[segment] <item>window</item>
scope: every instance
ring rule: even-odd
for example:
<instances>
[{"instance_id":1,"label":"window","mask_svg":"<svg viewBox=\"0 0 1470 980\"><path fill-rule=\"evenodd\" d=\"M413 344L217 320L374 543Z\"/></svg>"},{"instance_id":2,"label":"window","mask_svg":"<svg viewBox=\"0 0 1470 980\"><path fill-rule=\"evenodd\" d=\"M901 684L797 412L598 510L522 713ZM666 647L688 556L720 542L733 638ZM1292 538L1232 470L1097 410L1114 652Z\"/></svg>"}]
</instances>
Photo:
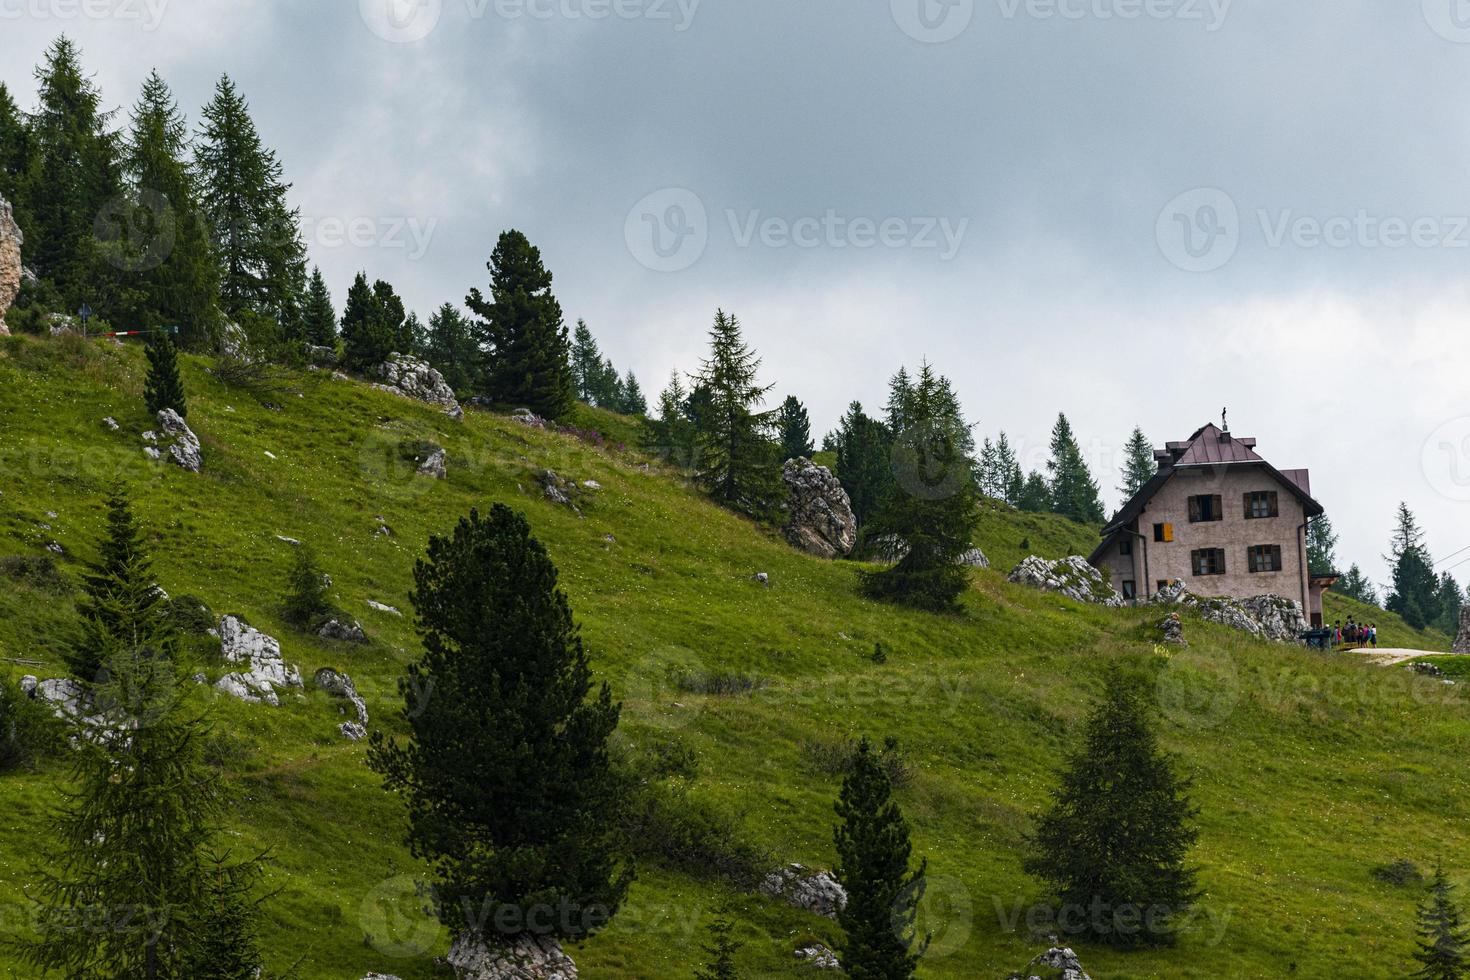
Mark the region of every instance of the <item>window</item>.
<instances>
[{"instance_id":1,"label":"window","mask_svg":"<svg viewBox=\"0 0 1470 980\"><path fill-rule=\"evenodd\" d=\"M1154 542L1171 542L1174 540L1173 533L1173 525L1170 523L1160 523L1154 525Z\"/></svg>"},{"instance_id":2,"label":"window","mask_svg":"<svg viewBox=\"0 0 1470 980\"><path fill-rule=\"evenodd\" d=\"M1119 554L1123 556L1131 556L1133 552L1131 536L1123 536L1119 542Z\"/></svg>"},{"instance_id":3,"label":"window","mask_svg":"<svg viewBox=\"0 0 1470 980\"><path fill-rule=\"evenodd\" d=\"M1125 601L1130 601L1136 599L1136 585L1135 581L1129 580L1125 580L1121 583L1122 587L1122 595Z\"/></svg>"},{"instance_id":4,"label":"window","mask_svg":"<svg viewBox=\"0 0 1470 980\"><path fill-rule=\"evenodd\" d=\"M1245 494L1245 518L1250 519L1257 519L1274 518L1279 516L1279 494L1274 491L1258 491Z\"/></svg>"},{"instance_id":5,"label":"window","mask_svg":"<svg viewBox=\"0 0 1470 980\"><path fill-rule=\"evenodd\" d=\"M1188 497L1189 515L1190 523L1211 522L1223 520L1222 496L1218 495L1201 495Z\"/></svg>"},{"instance_id":6,"label":"window","mask_svg":"<svg viewBox=\"0 0 1470 980\"><path fill-rule=\"evenodd\" d=\"M1253 573L1266 572L1278 572L1282 570L1282 548L1277 545L1261 545L1249 547L1249 571Z\"/></svg>"},{"instance_id":7,"label":"window","mask_svg":"<svg viewBox=\"0 0 1470 980\"><path fill-rule=\"evenodd\" d=\"M1226 573L1224 549L1202 549L1191 552L1193 575L1200 576L1221 575Z\"/></svg>"}]
</instances>

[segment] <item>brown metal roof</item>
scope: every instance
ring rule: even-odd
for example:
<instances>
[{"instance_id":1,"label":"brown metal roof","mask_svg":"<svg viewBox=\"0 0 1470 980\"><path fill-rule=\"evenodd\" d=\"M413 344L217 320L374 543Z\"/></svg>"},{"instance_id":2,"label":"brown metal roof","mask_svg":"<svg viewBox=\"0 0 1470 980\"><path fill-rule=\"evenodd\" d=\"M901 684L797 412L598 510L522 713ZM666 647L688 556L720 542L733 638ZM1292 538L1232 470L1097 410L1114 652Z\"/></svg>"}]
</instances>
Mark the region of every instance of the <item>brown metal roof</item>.
<instances>
[{"instance_id":1,"label":"brown metal roof","mask_svg":"<svg viewBox=\"0 0 1470 980\"><path fill-rule=\"evenodd\" d=\"M1208 424L1191 436L1186 447L1174 460L1174 466L1202 465L1224 463L1265 462L1254 450L1256 440L1236 438L1225 432L1213 424ZM1178 444L1171 444L1171 449Z\"/></svg>"}]
</instances>

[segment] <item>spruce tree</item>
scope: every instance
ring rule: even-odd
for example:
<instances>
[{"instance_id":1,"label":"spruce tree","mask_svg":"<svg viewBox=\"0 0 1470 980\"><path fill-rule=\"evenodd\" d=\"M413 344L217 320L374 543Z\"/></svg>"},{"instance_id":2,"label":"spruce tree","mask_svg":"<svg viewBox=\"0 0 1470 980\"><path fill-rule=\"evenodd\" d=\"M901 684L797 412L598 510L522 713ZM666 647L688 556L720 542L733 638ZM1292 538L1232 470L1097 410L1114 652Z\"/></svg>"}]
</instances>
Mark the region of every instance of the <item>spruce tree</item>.
<instances>
[{"instance_id":1,"label":"spruce tree","mask_svg":"<svg viewBox=\"0 0 1470 980\"><path fill-rule=\"evenodd\" d=\"M1019 506L1024 487L1025 480L1014 449L1010 444L1007 434L1001 431L995 449L996 466L998 473L998 487L1001 492L1001 498L1013 506Z\"/></svg>"},{"instance_id":2,"label":"spruce tree","mask_svg":"<svg viewBox=\"0 0 1470 980\"><path fill-rule=\"evenodd\" d=\"M1461 610L1465 602L1465 593L1448 571L1441 574L1435 598L1437 616L1432 625L1442 632L1452 637L1458 634Z\"/></svg>"},{"instance_id":3,"label":"spruce tree","mask_svg":"<svg viewBox=\"0 0 1470 980\"><path fill-rule=\"evenodd\" d=\"M1064 414L1059 414L1051 439L1051 457L1047 464L1050 475L1049 488L1052 510L1079 523L1090 524L1101 523L1105 518L1097 486L1083 458L1069 422Z\"/></svg>"},{"instance_id":4,"label":"spruce tree","mask_svg":"<svg viewBox=\"0 0 1470 980\"><path fill-rule=\"evenodd\" d=\"M122 165L131 189L126 240L116 244L127 252L128 267L136 281L138 300L133 311L140 325L148 327L178 327L180 344L197 349L208 347L217 334L217 310L220 298L218 268L206 220L200 207L198 182L187 156L189 141L187 124L168 86L155 70L148 77L133 111Z\"/></svg>"},{"instance_id":5,"label":"spruce tree","mask_svg":"<svg viewBox=\"0 0 1470 980\"><path fill-rule=\"evenodd\" d=\"M594 694L588 658L554 565L522 516L498 503L486 518L473 511L448 537L431 537L426 558L416 563L412 595L423 652L400 681L407 743L372 734L369 762L408 803L410 850L430 863L437 915L454 932L473 925L466 913L484 914L484 926L504 938L539 929L573 940L595 932L618 909L631 879L619 819L628 788L612 766L609 744L621 712L605 682Z\"/></svg>"},{"instance_id":6,"label":"spruce tree","mask_svg":"<svg viewBox=\"0 0 1470 980\"><path fill-rule=\"evenodd\" d=\"M1023 867L1051 887L1062 911L1083 910L1078 937L1123 948L1171 944L1178 918L1196 902L1195 871L1184 862L1198 835L1193 823L1198 813L1187 798L1189 781L1174 774L1174 761L1159 748L1149 705L1139 683L1114 667L1107 675L1104 695L1084 726L1080 742L1070 754L1050 808L1039 817Z\"/></svg>"},{"instance_id":7,"label":"spruce tree","mask_svg":"<svg viewBox=\"0 0 1470 980\"><path fill-rule=\"evenodd\" d=\"M163 594L152 578L152 564L123 485L113 486L106 501L106 532L99 549L99 556L83 578L83 596L77 603L81 626L64 656L74 677L89 683L99 676L109 653L118 650L128 651L148 647L172 653L174 639Z\"/></svg>"},{"instance_id":8,"label":"spruce tree","mask_svg":"<svg viewBox=\"0 0 1470 980\"><path fill-rule=\"evenodd\" d=\"M947 381L925 362L914 381L911 401L906 411L907 427L895 434L891 458L896 485L875 516L868 536L893 536L908 546L898 563L883 571L860 573L864 593L870 597L936 611L952 609L968 584L968 572L957 560L972 544L972 537L978 518L978 494L973 475L974 462L967 449L973 443Z\"/></svg>"},{"instance_id":9,"label":"spruce tree","mask_svg":"<svg viewBox=\"0 0 1470 980\"><path fill-rule=\"evenodd\" d=\"M892 787L881 760L874 752L866 736L860 742L834 808L840 821L833 832L838 859L834 875L847 891L847 903L836 915L843 934L837 952L845 974L858 980L906 980L913 977L928 941L915 937L916 908L923 895L927 860L912 869L910 831L897 803L891 797Z\"/></svg>"},{"instance_id":10,"label":"spruce tree","mask_svg":"<svg viewBox=\"0 0 1470 980\"><path fill-rule=\"evenodd\" d=\"M32 160L32 144L30 124L4 82L0 82L0 195L12 205L13 216L28 239L35 234L30 214L28 184L29 172Z\"/></svg>"},{"instance_id":11,"label":"spruce tree","mask_svg":"<svg viewBox=\"0 0 1470 980\"><path fill-rule=\"evenodd\" d=\"M1332 586L1332 590L1369 605L1378 606L1380 601L1377 589L1355 562L1344 575Z\"/></svg>"},{"instance_id":12,"label":"spruce tree","mask_svg":"<svg viewBox=\"0 0 1470 980\"><path fill-rule=\"evenodd\" d=\"M1324 514L1312 520L1308 527L1306 546L1307 550L1308 566L1313 572L1326 572L1335 571L1337 567L1336 546L1339 539L1329 518Z\"/></svg>"},{"instance_id":13,"label":"spruce tree","mask_svg":"<svg viewBox=\"0 0 1470 980\"><path fill-rule=\"evenodd\" d=\"M294 549L293 564L287 580L287 587L283 603L286 620L301 629L313 626L330 612L331 607L326 578L318 563L314 550L309 545L301 544Z\"/></svg>"},{"instance_id":14,"label":"spruce tree","mask_svg":"<svg viewBox=\"0 0 1470 980\"><path fill-rule=\"evenodd\" d=\"M811 437L810 422L806 408L795 396L787 396L779 407L776 417L776 427L780 445L781 461L802 457L810 458L815 450Z\"/></svg>"},{"instance_id":15,"label":"spruce tree","mask_svg":"<svg viewBox=\"0 0 1470 980\"><path fill-rule=\"evenodd\" d=\"M750 516L768 515L779 495L780 474L775 448L769 439L772 412L757 412L771 386L757 383L760 360L745 342L737 317L718 309L710 334L710 355L703 361L698 381L708 391L711 401L707 418L699 419L701 462L700 482L716 501Z\"/></svg>"},{"instance_id":16,"label":"spruce tree","mask_svg":"<svg viewBox=\"0 0 1470 980\"><path fill-rule=\"evenodd\" d=\"M195 941L190 944L188 969L179 976L183 980L261 980L263 959L258 938L259 903L252 893L260 874L260 861L231 864L225 856L213 855L204 862L202 903L199 910Z\"/></svg>"},{"instance_id":17,"label":"spruce tree","mask_svg":"<svg viewBox=\"0 0 1470 980\"><path fill-rule=\"evenodd\" d=\"M1412 980L1460 980L1470 973L1470 952L1467 948L1470 938L1463 923L1463 913L1453 896L1454 888L1448 880L1441 866L1437 864L1425 901L1418 910L1418 938L1414 958L1421 966L1412 976Z\"/></svg>"},{"instance_id":18,"label":"spruce tree","mask_svg":"<svg viewBox=\"0 0 1470 980\"><path fill-rule=\"evenodd\" d=\"M722 908L708 926L711 941L702 948L709 958L703 968L696 971L694 980L740 980L741 976L735 965L735 957L743 947L742 943L733 938L734 922L728 910Z\"/></svg>"},{"instance_id":19,"label":"spruce tree","mask_svg":"<svg viewBox=\"0 0 1470 980\"><path fill-rule=\"evenodd\" d=\"M1400 503L1390 553L1386 558L1392 569L1392 591L1388 597L1385 608L1400 615L1413 629L1423 629L1438 618L1438 580L1434 573L1429 553L1423 542L1423 535L1414 516L1405 503Z\"/></svg>"},{"instance_id":20,"label":"spruce tree","mask_svg":"<svg viewBox=\"0 0 1470 980\"><path fill-rule=\"evenodd\" d=\"M853 401L831 439L836 456L836 475L848 494L853 511L860 528L864 528L877 514L893 494L895 485L891 462L892 434L883 423L866 415L859 402Z\"/></svg>"},{"instance_id":21,"label":"spruce tree","mask_svg":"<svg viewBox=\"0 0 1470 980\"><path fill-rule=\"evenodd\" d=\"M593 389L595 405L613 410L620 410L625 394L622 379L610 358L605 358L597 373Z\"/></svg>"},{"instance_id":22,"label":"spruce tree","mask_svg":"<svg viewBox=\"0 0 1470 980\"><path fill-rule=\"evenodd\" d=\"M573 381L578 399L589 404L595 404L602 367L602 355L597 343L585 320L579 319L574 330L570 359Z\"/></svg>"},{"instance_id":23,"label":"spruce tree","mask_svg":"<svg viewBox=\"0 0 1470 980\"><path fill-rule=\"evenodd\" d=\"M148 366L144 391L145 404L151 417L164 409L173 409L181 418L187 415L186 399L177 359L177 351L169 334L161 330L149 335L145 350Z\"/></svg>"},{"instance_id":24,"label":"spruce tree","mask_svg":"<svg viewBox=\"0 0 1470 980\"><path fill-rule=\"evenodd\" d=\"M643 426L643 447L661 458L687 472L696 468L697 453L696 428L686 411L689 396L677 371L671 374L670 382L659 395L656 417L645 419Z\"/></svg>"},{"instance_id":25,"label":"spruce tree","mask_svg":"<svg viewBox=\"0 0 1470 980\"><path fill-rule=\"evenodd\" d=\"M1123 501L1128 501L1157 473L1158 466L1154 458L1152 445L1140 427L1135 427L1124 447L1123 483L1118 489Z\"/></svg>"},{"instance_id":26,"label":"spruce tree","mask_svg":"<svg viewBox=\"0 0 1470 980\"><path fill-rule=\"evenodd\" d=\"M466 297L466 306L478 319L472 326L485 361L479 385L482 394L501 404L528 408L543 418L562 418L571 407L575 394L570 357L570 342L559 302L551 291L553 274L544 267L539 250L519 231L511 230L502 233L487 265L490 275L490 295L488 299L475 287Z\"/></svg>"},{"instance_id":27,"label":"spruce tree","mask_svg":"<svg viewBox=\"0 0 1470 980\"><path fill-rule=\"evenodd\" d=\"M630 369L623 378L621 386L622 401L619 410L623 415L641 416L646 414L648 408L646 400L634 372Z\"/></svg>"},{"instance_id":28,"label":"spruce tree","mask_svg":"<svg viewBox=\"0 0 1470 980\"><path fill-rule=\"evenodd\" d=\"M1021 488L1015 504L1021 511L1029 513L1049 513L1053 508L1050 488L1045 478L1038 471L1033 471L1025 480Z\"/></svg>"},{"instance_id":29,"label":"spruce tree","mask_svg":"<svg viewBox=\"0 0 1470 980\"><path fill-rule=\"evenodd\" d=\"M405 315L403 303L388 283L379 279L370 288L365 273L359 272L349 290L341 324L341 335L343 343L343 364L350 369L363 371L385 362L392 353L413 353L414 344L413 329Z\"/></svg>"},{"instance_id":30,"label":"spruce tree","mask_svg":"<svg viewBox=\"0 0 1470 980\"><path fill-rule=\"evenodd\" d=\"M335 349L337 341L337 318L334 305L323 275L318 267L313 267L304 299L301 318L304 342L313 346Z\"/></svg>"},{"instance_id":31,"label":"spruce tree","mask_svg":"<svg viewBox=\"0 0 1470 980\"><path fill-rule=\"evenodd\" d=\"M456 392L466 392L472 384L478 353L468 322L453 304L445 303L430 318L426 346L426 358Z\"/></svg>"},{"instance_id":32,"label":"spruce tree","mask_svg":"<svg viewBox=\"0 0 1470 980\"><path fill-rule=\"evenodd\" d=\"M906 428L910 422L911 407L914 394L913 383L905 367L901 366L889 381L889 395L885 408L885 422L890 432L896 433Z\"/></svg>"}]
</instances>

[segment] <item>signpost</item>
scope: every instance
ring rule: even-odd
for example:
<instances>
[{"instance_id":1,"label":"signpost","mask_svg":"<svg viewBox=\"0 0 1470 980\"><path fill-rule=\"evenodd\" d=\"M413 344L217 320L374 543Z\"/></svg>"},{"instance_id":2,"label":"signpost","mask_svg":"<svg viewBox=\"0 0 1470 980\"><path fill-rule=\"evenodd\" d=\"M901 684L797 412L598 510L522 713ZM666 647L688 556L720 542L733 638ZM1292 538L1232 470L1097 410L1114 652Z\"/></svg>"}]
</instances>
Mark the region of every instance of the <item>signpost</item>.
<instances>
[{"instance_id":1,"label":"signpost","mask_svg":"<svg viewBox=\"0 0 1470 980\"><path fill-rule=\"evenodd\" d=\"M87 335L87 323L93 312L89 305L84 302L78 311L78 315L81 321L83 329L83 335L85 339Z\"/></svg>"}]
</instances>

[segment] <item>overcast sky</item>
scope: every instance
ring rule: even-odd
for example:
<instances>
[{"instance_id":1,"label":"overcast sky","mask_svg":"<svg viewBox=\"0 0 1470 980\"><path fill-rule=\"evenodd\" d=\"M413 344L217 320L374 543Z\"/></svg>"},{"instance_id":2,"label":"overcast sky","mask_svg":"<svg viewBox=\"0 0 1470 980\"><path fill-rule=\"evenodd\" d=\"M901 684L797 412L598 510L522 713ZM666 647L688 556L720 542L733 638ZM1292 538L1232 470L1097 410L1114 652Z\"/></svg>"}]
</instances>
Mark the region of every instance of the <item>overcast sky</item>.
<instances>
[{"instance_id":1,"label":"overcast sky","mask_svg":"<svg viewBox=\"0 0 1470 980\"><path fill-rule=\"evenodd\" d=\"M892 370L927 357L953 379L980 434L1008 431L1038 467L1057 411L1068 412L1113 506L1121 445L1136 423L1157 443L1182 438L1229 406L1232 428L1281 468L1305 467L1342 536L1339 555L1385 580L1382 560L1398 500L1418 513L1437 559L1470 543L1470 19L1455 0L1390 4L1331 0L639 0L0 0L0 73L26 105L34 101L33 66L57 33L77 39L109 105L129 105L150 66L171 82L193 122L220 71L234 76L293 182L312 252L339 302L356 269L390 280L421 315L485 282L484 264L500 230L519 227L543 250L569 321L584 317L619 368L633 367L652 396L674 368L695 368L716 306L740 316L779 396L798 394L823 433L853 398L876 408Z\"/></svg>"}]
</instances>

